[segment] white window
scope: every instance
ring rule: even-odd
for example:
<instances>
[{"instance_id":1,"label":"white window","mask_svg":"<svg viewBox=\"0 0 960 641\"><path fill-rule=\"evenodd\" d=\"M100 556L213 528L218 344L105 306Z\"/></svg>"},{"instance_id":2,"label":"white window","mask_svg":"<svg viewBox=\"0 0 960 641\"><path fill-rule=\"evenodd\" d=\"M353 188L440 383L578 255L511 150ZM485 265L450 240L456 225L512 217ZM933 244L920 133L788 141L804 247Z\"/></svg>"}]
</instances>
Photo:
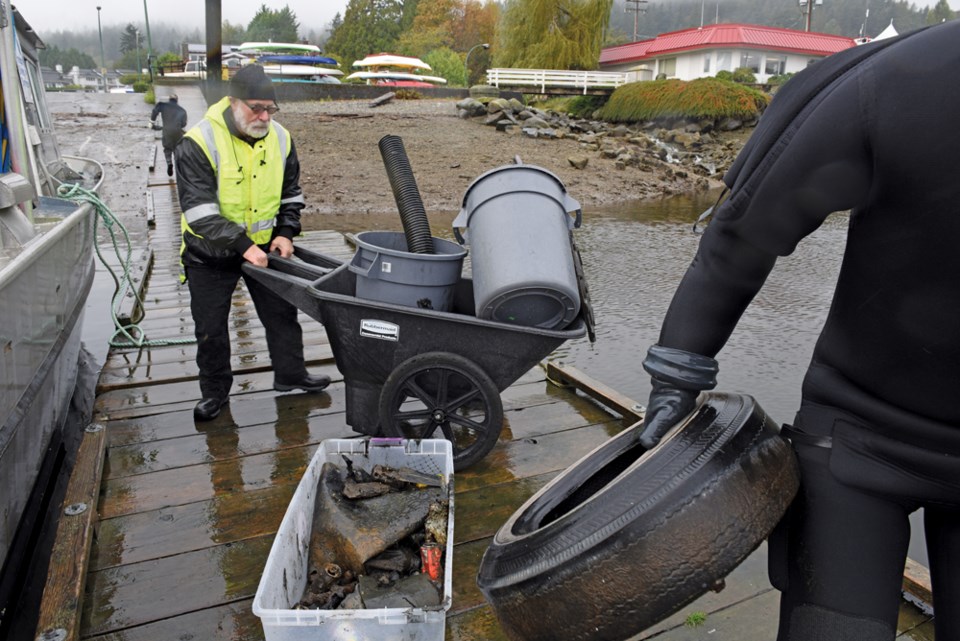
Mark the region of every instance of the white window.
<instances>
[{"instance_id":1,"label":"white window","mask_svg":"<svg viewBox=\"0 0 960 641\"><path fill-rule=\"evenodd\" d=\"M703 73L709 74L711 66L711 55L712 54L708 53L703 56Z\"/></svg>"},{"instance_id":2,"label":"white window","mask_svg":"<svg viewBox=\"0 0 960 641\"><path fill-rule=\"evenodd\" d=\"M720 51L717 55L717 71L733 71L732 64L732 53L729 51Z\"/></svg>"},{"instance_id":3,"label":"white window","mask_svg":"<svg viewBox=\"0 0 960 641\"><path fill-rule=\"evenodd\" d=\"M664 75L668 78L676 76L676 66L677 60L676 57L659 60L659 73Z\"/></svg>"},{"instance_id":4,"label":"white window","mask_svg":"<svg viewBox=\"0 0 960 641\"><path fill-rule=\"evenodd\" d=\"M755 52L745 51L741 53L739 68L748 68L754 73L759 73L761 56Z\"/></svg>"},{"instance_id":5,"label":"white window","mask_svg":"<svg viewBox=\"0 0 960 641\"><path fill-rule=\"evenodd\" d=\"M765 74L773 76L776 75L781 75L785 73L786 63L786 56L782 55L766 55Z\"/></svg>"}]
</instances>

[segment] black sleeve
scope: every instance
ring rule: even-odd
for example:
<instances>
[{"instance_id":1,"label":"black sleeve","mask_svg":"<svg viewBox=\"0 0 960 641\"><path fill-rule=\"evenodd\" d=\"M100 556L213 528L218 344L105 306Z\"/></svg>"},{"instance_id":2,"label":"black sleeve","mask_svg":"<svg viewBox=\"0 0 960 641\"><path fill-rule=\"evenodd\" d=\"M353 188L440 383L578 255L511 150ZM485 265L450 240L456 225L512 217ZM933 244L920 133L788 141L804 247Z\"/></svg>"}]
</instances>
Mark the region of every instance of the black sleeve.
<instances>
[{"instance_id":1,"label":"black sleeve","mask_svg":"<svg viewBox=\"0 0 960 641\"><path fill-rule=\"evenodd\" d=\"M152 121L156 119L162 110L162 103L157 103L154 107L151 113L151 117L150 118Z\"/></svg>"},{"instance_id":2,"label":"black sleeve","mask_svg":"<svg viewBox=\"0 0 960 641\"><path fill-rule=\"evenodd\" d=\"M301 230L301 224L300 219L301 211L305 205L302 190L299 184L300 174L300 165L296 149L291 136L290 143L290 152L286 158L281 196L281 203L277 217L276 235L284 236L291 239L299 234Z\"/></svg>"},{"instance_id":3,"label":"black sleeve","mask_svg":"<svg viewBox=\"0 0 960 641\"><path fill-rule=\"evenodd\" d=\"M790 254L801 239L816 229L831 212L852 208L865 201L869 192L872 163L859 96L858 78L854 77L837 87L788 128L748 179L740 182L728 200L719 207L702 240L697 253L674 296L661 329L659 344L713 357L723 347L746 308L765 282L778 256Z\"/></svg>"}]
</instances>

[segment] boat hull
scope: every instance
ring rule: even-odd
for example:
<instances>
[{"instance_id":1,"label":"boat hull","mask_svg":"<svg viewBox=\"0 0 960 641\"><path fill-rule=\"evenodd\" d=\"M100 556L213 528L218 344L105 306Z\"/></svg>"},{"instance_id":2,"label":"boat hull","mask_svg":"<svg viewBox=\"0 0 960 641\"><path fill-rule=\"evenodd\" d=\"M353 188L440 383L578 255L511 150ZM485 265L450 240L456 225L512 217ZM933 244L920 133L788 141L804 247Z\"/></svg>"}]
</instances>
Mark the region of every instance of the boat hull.
<instances>
[{"instance_id":1,"label":"boat hull","mask_svg":"<svg viewBox=\"0 0 960 641\"><path fill-rule=\"evenodd\" d=\"M19 253L0 267L0 370L3 382L0 392L0 485L3 489L0 499L0 558L6 558L24 512L29 512L29 499L51 444L62 428L76 384L84 305L94 277L92 206L75 207L64 219L38 223L44 231Z\"/></svg>"}]
</instances>

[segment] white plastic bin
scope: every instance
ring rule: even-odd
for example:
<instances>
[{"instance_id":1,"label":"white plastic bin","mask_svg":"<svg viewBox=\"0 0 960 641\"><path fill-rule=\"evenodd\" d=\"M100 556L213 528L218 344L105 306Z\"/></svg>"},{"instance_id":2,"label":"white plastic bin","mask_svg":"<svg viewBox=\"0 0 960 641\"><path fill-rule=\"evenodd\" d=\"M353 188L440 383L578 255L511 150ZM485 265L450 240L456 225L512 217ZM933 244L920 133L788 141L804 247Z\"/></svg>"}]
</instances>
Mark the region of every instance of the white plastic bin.
<instances>
[{"instance_id":1,"label":"white plastic bin","mask_svg":"<svg viewBox=\"0 0 960 641\"><path fill-rule=\"evenodd\" d=\"M252 606L253 613L261 619L266 641L440 641L444 640L446 612L452 604L452 564L454 515L453 492L453 459L451 443L444 439L407 440L406 439L329 439L322 442L304 474L281 523L266 563ZM348 454L357 468L369 471L378 464L394 467L408 467L428 474L442 474L445 480L449 505L447 541L443 559L444 588L441 606L434 611L414 607L346 610L295 610L290 607L299 601L306 586L313 512L321 467L327 462L343 465L342 454Z\"/></svg>"}]
</instances>

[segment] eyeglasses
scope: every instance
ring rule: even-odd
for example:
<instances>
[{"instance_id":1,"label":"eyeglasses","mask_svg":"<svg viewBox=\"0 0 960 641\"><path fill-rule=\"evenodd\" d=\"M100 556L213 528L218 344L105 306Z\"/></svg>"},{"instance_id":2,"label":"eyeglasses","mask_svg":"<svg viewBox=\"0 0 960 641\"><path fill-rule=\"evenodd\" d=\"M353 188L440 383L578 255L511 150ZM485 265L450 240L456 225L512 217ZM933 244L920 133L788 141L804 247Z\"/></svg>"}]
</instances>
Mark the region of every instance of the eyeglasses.
<instances>
[{"instance_id":1,"label":"eyeglasses","mask_svg":"<svg viewBox=\"0 0 960 641\"><path fill-rule=\"evenodd\" d=\"M274 116L280 109L277 105L271 105L251 104L245 100L241 100L254 114L258 116L264 112Z\"/></svg>"}]
</instances>

